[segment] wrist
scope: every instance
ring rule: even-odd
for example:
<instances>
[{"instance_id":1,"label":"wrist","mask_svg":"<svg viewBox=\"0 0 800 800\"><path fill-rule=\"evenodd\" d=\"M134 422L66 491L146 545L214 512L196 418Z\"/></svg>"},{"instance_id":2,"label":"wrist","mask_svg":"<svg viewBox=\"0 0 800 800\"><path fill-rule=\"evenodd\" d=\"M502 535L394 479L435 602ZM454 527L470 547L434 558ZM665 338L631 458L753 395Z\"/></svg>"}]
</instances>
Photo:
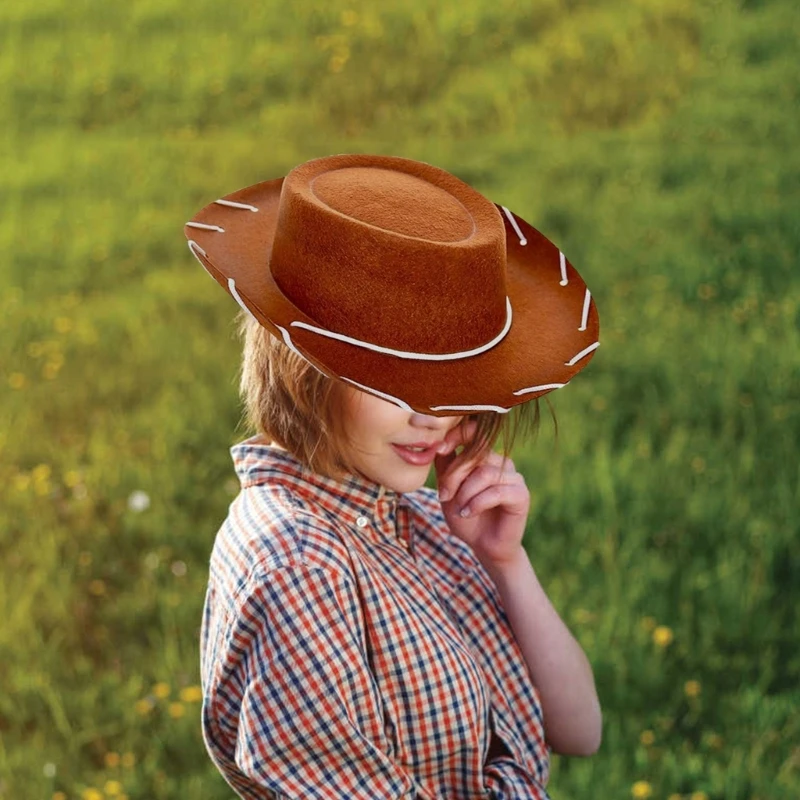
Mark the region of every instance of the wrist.
<instances>
[{"instance_id":1,"label":"wrist","mask_svg":"<svg viewBox=\"0 0 800 800\"><path fill-rule=\"evenodd\" d=\"M484 567L492 579L498 587L514 579L516 577L531 569L530 561L524 547L520 544L516 550L507 558L501 559L483 559L478 557Z\"/></svg>"}]
</instances>

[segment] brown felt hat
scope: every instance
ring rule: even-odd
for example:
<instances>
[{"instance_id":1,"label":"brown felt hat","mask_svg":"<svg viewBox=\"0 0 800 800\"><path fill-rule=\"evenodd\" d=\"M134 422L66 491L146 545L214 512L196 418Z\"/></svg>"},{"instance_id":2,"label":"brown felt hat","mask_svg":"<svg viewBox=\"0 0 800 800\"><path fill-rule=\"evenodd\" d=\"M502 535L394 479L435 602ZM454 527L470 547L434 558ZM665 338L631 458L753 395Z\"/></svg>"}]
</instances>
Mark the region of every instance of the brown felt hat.
<instances>
[{"instance_id":1,"label":"brown felt hat","mask_svg":"<svg viewBox=\"0 0 800 800\"><path fill-rule=\"evenodd\" d=\"M257 322L325 374L408 409L437 417L486 411L505 413L513 407L564 385L589 362L598 346L599 316L586 284L558 248L528 223L446 171L426 163L393 156L345 154L314 159L297 166L285 176L237 190L205 206L184 226L190 249L203 266Z\"/></svg>"}]
</instances>

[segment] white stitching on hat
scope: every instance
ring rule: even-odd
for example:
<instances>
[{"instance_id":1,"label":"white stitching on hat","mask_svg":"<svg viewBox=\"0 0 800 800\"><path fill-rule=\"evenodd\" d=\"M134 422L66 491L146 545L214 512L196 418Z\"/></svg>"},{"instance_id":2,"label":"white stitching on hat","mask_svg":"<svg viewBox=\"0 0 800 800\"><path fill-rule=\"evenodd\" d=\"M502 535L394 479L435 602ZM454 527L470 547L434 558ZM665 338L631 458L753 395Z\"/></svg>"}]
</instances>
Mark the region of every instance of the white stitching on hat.
<instances>
[{"instance_id":1,"label":"white stitching on hat","mask_svg":"<svg viewBox=\"0 0 800 800\"><path fill-rule=\"evenodd\" d=\"M566 268L566 260L563 252L559 251L560 261L560 267L562 279L561 278L560 285L565 287L568 283L568 280Z\"/></svg>"},{"instance_id":2,"label":"white stitching on hat","mask_svg":"<svg viewBox=\"0 0 800 800\"><path fill-rule=\"evenodd\" d=\"M500 413L507 413L511 409L493 405L457 405L455 406L432 406L429 408L433 411L445 410L466 411L494 411Z\"/></svg>"},{"instance_id":3,"label":"white stitching on hat","mask_svg":"<svg viewBox=\"0 0 800 800\"><path fill-rule=\"evenodd\" d=\"M479 354L490 349L500 342L506 335L511 326L512 314L510 299L506 297L507 318L506 323L502 331L490 342L472 350L454 353L436 354L415 353L391 349L366 342L341 334L328 331L300 321L293 321L290 326L296 326L327 337L335 339L378 352L402 358L435 361L442 361L460 359Z\"/></svg>"},{"instance_id":4,"label":"white stitching on hat","mask_svg":"<svg viewBox=\"0 0 800 800\"><path fill-rule=\"evenodd\" d=\"M413 412L413 409L403 401L393 396L363 385L343 376L339 376L344 380L352 384L369 393L373 394L390 401L393 402L405 411Z\"/></svg>"},{"instance_id":5,"label":"white stitching on hat","mask_svg":"<svg viewBox=\"0 0 800 800\"><path fill-rule=\"evenodd\" d=\"M281 332L284 343L295 353L307 363L313 367L319 372L327 377L331 377L326 373L320 369L305 357L296 347L291 340L289 333L284 328L273 321L272 323Z\"/></svg>"},{"instance_id":6,"label":"white stitching on hat","mask_svg":"<svg viewBox=\"0 0 800 800\"><path fill-rule=\"evenodd\" d=\"M568 384L564 383L552 383L525 388L511 392L516 396L536 391L543 391L561 388Z\"/></svg>"},{"instance_id":7,"label":"white stitching on hat","mask_svg":"<svg viewBox=\"0 0 800 800\"><path fill-rule=\"evenodd\" d=\"M206 265L198 255L194 248L196 248L205 258L209 258L203 248L193 240L188 240L188 246L193 255L201 265L206 273L217 283L217 280Z\"/></svg>"},{"instance_id":8,"label":"white stitching on hat","mask_svg":"<svg viewBox=\"0 0 800 800\"><path fill-rule=\"evenodd\" d=\"M194 250L193 246L197 248L203 256L207 258L207 255L203 248L193 240L188 240L188 244L189 248L194 256L200 260ZM200 261L201 265L205 267L202 261Z\"/></svg>"},{"instance_id":9,"label":"white stitching on hat","mask_svg":"<svg viewBox=\"0 0 800 800\"><path fill-rule=\"evenodd\" d=\"M185 225L191 227L199 228L201 229L212 230L220 232L224 232L224 229L218 226L214 225L209 225L197 222L186 222Z\"/></svg>"},{"instance_id":10,"label":"white stitching on hat","mask_svg":"<svg viewBox=\"0 0 800 800\"><path fill-rule=\"evenodd\" d=\"M565 363L566 366L572 366L578 361L587 355L598 347L601 343L598 341L587 347L574 356L571 360Z\"/></svg>"},{"instance_id":11,"label":"white stitching on hat","mask_svg":"<svg viewBox=\"0 0 800 800\"><path fill-rule=\"evenodd\" d=\"M586 289L582 316L581 325L578 330L581 331L585 331L587 326L588 314L590 305L590 301L591 295L589 289Z\"/></svg>"},{"instance_id":12,"label":"white stitching on hat","mask_svg":"<svg viewBox=\"0 0 800 800\"><path fill-rule=\"evenodd\" d=\"M258 208L252 205L239 203L222 199L218 199L213 202L219 204L235 208L244 209L248 209L254 212L258 212Z\"/></svg>"},{"instance_id":13,"label":"white stitching on hat","mask_svg":"<svg viewBox=\"0 0 800 800\"><path fill-rule=\"evenodd\" d=\"M527 244L527 240L524 236L515 219L509 209L504 206L501 206L504 212L510 223L513 227L519 238L520 242L523 246Z\"/></svg>"},{"instance_id":14,"label":"white stitching on hat","mask_svg":"<svg viewBox=\"0 0 800 800\"><path fill-rule=\"evenodd\" d=\"M235 282L233 278L228 278L228 287L231 293L242 308L244 310L245 310L254 321L258 322L258 320L248 307L244 303L235 287Z\"/></svg>"}]
</instances>

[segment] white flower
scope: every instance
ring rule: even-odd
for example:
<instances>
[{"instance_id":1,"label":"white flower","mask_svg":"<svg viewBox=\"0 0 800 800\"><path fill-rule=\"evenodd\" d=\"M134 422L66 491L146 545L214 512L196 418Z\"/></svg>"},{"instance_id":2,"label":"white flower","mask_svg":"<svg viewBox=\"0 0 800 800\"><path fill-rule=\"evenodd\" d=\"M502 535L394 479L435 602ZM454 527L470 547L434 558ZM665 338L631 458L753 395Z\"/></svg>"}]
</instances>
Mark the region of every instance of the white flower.
<instances>
[{"instance_id":1,"label":"white flower","mask_svg":"<svg viewBox=\"0 0 800 800\"><path fill-rule=\"evenodd\" d=\"M128 499L128 508L135 512L140 512L146 510L150 505L150 498L144 491L139 490L132 492Z\"/></svg>"},{"instance_id":2,"label":"white flower","mask_svg":"<svg viewBox=\"0 0 800 800\"><path fill-rule=\"evenodd\" d=\"M187 569L186 563L180 560L175 560L171 565L171 570L174 575L180 577L186 575Z\"/></svg>"},{"instance_id":3,"label":"white flower","mask_svg":"<svg viewBox=\"0 0 800 800\"><path fill-rule=\"evenodd\" d=\"M43 773L45 777L50 778L55 777L57 770L56 766L53 762L49 762L44 764L43 769Z\"/></svg>"}]
</instances>

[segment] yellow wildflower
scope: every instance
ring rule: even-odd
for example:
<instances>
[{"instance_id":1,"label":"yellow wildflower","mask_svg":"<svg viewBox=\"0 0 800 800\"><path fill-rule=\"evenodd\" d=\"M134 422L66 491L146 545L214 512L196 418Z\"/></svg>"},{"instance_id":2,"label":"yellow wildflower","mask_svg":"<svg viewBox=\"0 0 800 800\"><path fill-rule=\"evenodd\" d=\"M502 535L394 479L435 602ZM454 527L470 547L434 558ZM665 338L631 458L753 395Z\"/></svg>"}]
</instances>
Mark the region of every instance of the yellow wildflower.
<instances>
[{"instance_id":1,"label":"yellow wildflower","mask_svg":"<svg viewBox=\"0 0 800 800\"><path fill-rule=\"evenodd\" d=\"M142 715L146 715L152 710L153 704L151 700L147 698L145 698L138 701L135 705L135 710L138 714Z\"/></svg>"},{"instance_id":2,"label":"yellow wildflower","mask_svg":"<svg viewBox=\"0 0 800 800\"><path fill-rule=\"evenodd\" d=\"M45 481L51 476L51 467L47 464L39 464L31 470L31 476L34 481Z\"/></svg>"},{"instance_id":3,"label":"yellow wildflower","mask_svg":"<svg viewBox=\"0 0 800 800\"><path fill-rule=\"evenodd\" d=\"M648 632L652 631L656 626L656 620L651 616L646 616L642 618L641 623L643 629Z\"/></svg>"},{"instance_id":4,"label":"yellow wildflower","mask_svg":"<svg viewBox=\"0 0 800 800\"><path fill-rule=\"evenodd\" d=\"M50 380L54 379L57 375L63 364L63 362L55 361L48 361L42 369L42 376L47 379Z\"/></svg>"},{"instance_id":5,"label":"yellow wildflower","mask_svg":"<svg viewBox=\"0 0 800 800\"><path fill-rule=\"evenodd\" d=\"M643 731L640 736L640 741L643 745L647 746L651 746L655 740L655 736L652 730L647 729Z\"/></svg>"},{"instance_id":6,"label":"yellow wildflower","mask_svg":"<svg viewBox=\"0 0 800 800\"><path fill-rule=\"evenodd\" d=\"M88 787L82 791L81 796L82 800L104 800L102 792L97 789L93 787Z\"/></svg>"},{"instance_id":7,"label":"yellow wildflower","mask_svg":"<svg viewBox=\"0 0 800 800\"><path fill-rule=\"evenodd\" d=\"M120 762L120 757L119 753L111 751L105 754L104 761L106 766L110 768L115 768L119 766Z\"/></svg>"},{"instance_id":8,"label":"yellow wildflower","mask_svg":"<svg viewBox=\"0 0 800 800\"><path fill-rule=\"evenodd\" d=\"M51 490L51 484L46 480L42 481L38 481L34 482L33 487L34 491L38 496L43 497L49 494Z\"/></svg>"},{"instance_id":9,"label":"yellow wildflower","mask_svg":"<svg viewBox=\"0 0 800 800\"><path fill-rule=\"evenodd\" d=\"M136 756L131 752L127 752L122 754L121 761L123 768L130 768L134 766L136 762Z\"/></svg>"},{"instance_id":10,"label":"yellow wildflower","mask_svg":"<svg viewBox=\"0 0 800 800\"><path fill-rule=\"evenodd\" d=\"M703 791L695 791L690 796L690 800L708 800L708 794Z\"/></svg>"},{"instance_id":11,"label":"yellow wildflower","mask_svg":"<svg viewBox=\"0 0 800 800\"><path fill-rule=\"evenodd\" d=\"M106 585L104 581L100 579L95 579L90 582L89 587L89 592L96 596L103 596L106 592Z\"/></svg>"},{"instance_id":12,"label":"yellow wildflower","mask_svg":"<svg viewBox=\"0 0 800 800\"><path fill-rule=\"evenodd\" d=\"M685 682L684 687L685 694L689 697L696 697L700 694L701 690L701 686L698 680L689 680Z\"/></svg>"},{"instance_id":13,"label":"yellow wildflower","mask_svg":"<svg viewBox=\"0 0 800 800\"><path fill-rule=\"evenodd\" d=\"M67 800L67 795L60 791L56 791L58 792L53 793L51 800Z\"/></svg>"},{"instance_id":14,"label":"yellow wildflower","mask_svg":"<svg viewBox=\"0 0 800 800\"><path fill-rule=\"evenodd\" d=\"M54 329L59 333L64 333L68 332L72 329L73 325L72 321L69 317L59 316L54 321Z\"/></svg>"},{"instance_id":15,"label":"yellow wildflower","mask_svg":"<svg viewBox=\"0 0 800 800\"><path fill-rule=\"evenodd\" d=\"M75 470L69 470L64 473L64 482L68 487L72 488L79 484L81 480L81 475L79 471Z\"/></svg>"},{"instance_id":16,"label":"yellow wildflower","mask_svg":"<svg viewBox=\"0 0 800 800\"><path fill-rule=\"evenodd\" d=\"M26 378L24 374L19 372L14 372L10 374L8 380L9 386L13 389L22 389L26 384Z\"/></svg>"},{"instance_id":17,"label":"yellow wildflower","mask_svg":"<svg viewBox=\"0 0 800 800\"><path fill-rule=\"evenodd\" d=\"M632 796L638 800L645 800L652 796L652 786L646 781L636 781L632 787Z\"/></svg>"},{"instance_id":18,"label":"yellow wildflower","mask_svg":"<svg viewBox=\"0 0 800 800\"><path fill-rule=\"evenodd\" d=\"M654 629L652 636L653 636L653 641L660 647L667 647L673 640L673 632L668 626L659 626Z\"/></svg>"},{"instance_id":19,"label":"yellow wildflower","mask_svg":"<svg viewBox=\"0 0 800 800\"><path fill-rule=\"evenodd\" d=\"M153 686L152 691L153 695L160 699L164 699L169 696L171 690L168 684L164 682L158 682Z\"/></svg>"},{"instance_id":20,"label":"yellow wildflower","mask_svg":"<svg viewBox=\"0 0 800 800\"><path fill-rule=\"evenodd\" d=\"M105 793L110 796L119 796L122 790L122 784L118 781L114 780L110 780L105 782L104 789Z\"/></svg>"},{"instance_id":21,"label":"yellow wildflower","mask_svg":"<svg viewBox=\"0 0 800 800\"><path fill-rule=\"evenodd\" d=\"M185 712L185 707L182 703L178 702L169 703L168 712L170 716L177 719L183 716Z\"/></svg>"},{"instance_id":22,"label":"yellow wildflower","mask_svg":"<svg viewBox=\"0 0 800 800\"><path fill-rule=\"evenodd\" d=\"M198 702L202 700L203 696L202 689L200 686L189 686L181 690L180 695L180 700L186 703Z\"/></svg>"}]
</instances>

